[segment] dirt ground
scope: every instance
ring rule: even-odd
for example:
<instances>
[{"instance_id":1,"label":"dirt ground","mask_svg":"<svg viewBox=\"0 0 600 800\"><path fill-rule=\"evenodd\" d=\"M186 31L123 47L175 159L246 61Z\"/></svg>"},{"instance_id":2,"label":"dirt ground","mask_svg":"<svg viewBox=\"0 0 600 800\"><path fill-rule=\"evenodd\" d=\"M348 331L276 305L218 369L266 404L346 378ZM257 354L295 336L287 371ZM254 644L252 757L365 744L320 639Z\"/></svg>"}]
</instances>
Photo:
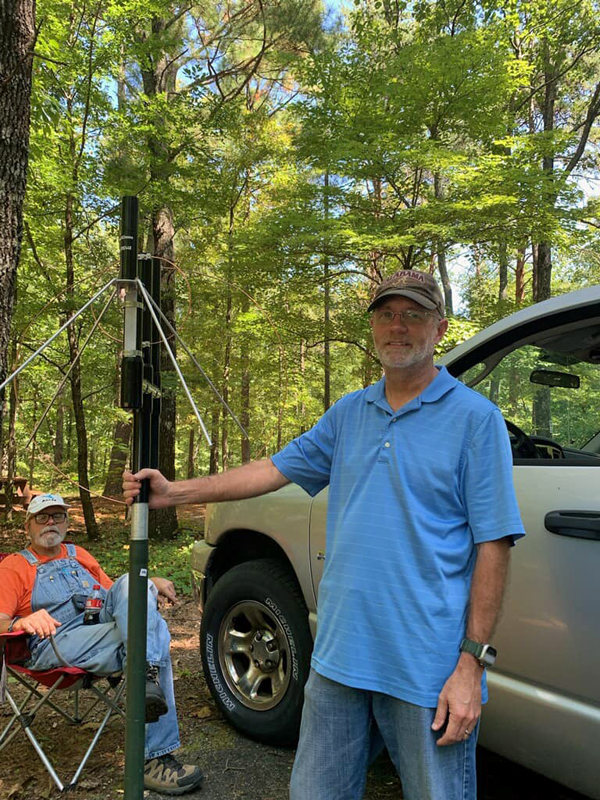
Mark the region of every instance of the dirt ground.
<instances>
[{"instance_id":1,"label":"dirt ground","mask_svg":"<svg viewBox=\"0 0 600 800\"><path fill-rule=\"evenodd\" d=\"M189 596L183 596L176 605L163 610L172 634L172 654L182 747L177 756L202 767L205 777L203 789L186 796L214 800L285 800L294 754L292 750L262 745L239 735L226 723L217 711L203 679L198 648L199 613ZM585 800L581 796L494 755L480 749L478 760L480 800ZM21 732L0 755L0 800L50 800L61 796L49 777L25 736ZM116 800L123 797L124 739L123 724L119 718L113 718L71 796L85 800ZM85 751L90 735L89 728L70 728L52 711L40 712L36 720L38 734L55 763L59 775L67 777L74 763ZM400 782L388 758L384 755L370 768L365 800L385 800L402 798ZM0 550L16 549L23 544L16 539L11 549L4 534ZM10 710L6 704L0 707L0 725L6 722ZM162 796L146 791L147 800L157 800Z\"/></svg>"}]
</instances>

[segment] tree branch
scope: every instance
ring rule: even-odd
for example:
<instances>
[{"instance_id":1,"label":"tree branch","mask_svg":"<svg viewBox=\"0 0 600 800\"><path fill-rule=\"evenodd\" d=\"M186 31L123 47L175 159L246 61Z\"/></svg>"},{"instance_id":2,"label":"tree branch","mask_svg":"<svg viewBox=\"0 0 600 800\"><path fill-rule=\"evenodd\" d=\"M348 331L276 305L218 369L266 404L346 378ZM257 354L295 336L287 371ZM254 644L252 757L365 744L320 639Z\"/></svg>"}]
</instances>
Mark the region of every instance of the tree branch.
<instances>
[{"instance_id":1,"label":"tree branch","mask_svg":"<svg viewBox=\"0 0 600 800\"><path fill-rule=\"evenodd\" d=\"M118 203L101 214L97 216L83 228L79 231L73 235L72 241L75 242L82 236L90 230L93 226L106 217L109 216L120 210L120 203ZM147 187L149 180L146 184L141 191Z\"/></svg>"},{"instance_id":2,"label":"tree branch","mask_svg":"<svg viewBox=\"0 0 600 800\"><path fill-rule=\"evenodd\" d=\"M600 81L596 86L593 97L589 104L587 113L582 132L576 149L565 169L566 174L570 175L582 156L588 140L592 125L600 113Z\"/></svg>"},{"instance_id":3,"label":"tree branch","mask_svg":"<svg viewBox=\"0 0 600 800\"><path fill-rule=\"evenodd\" d=\"M182 7L179 12L174 14L171 18L165 25L164 29L167 30L186 14L193 8L195 4L191 3L193 4L187 5Z\"/></svg>"},{"instance_id":4,"label":"tree branch","mask_svg":"<svg viewBox=\"0 0 600 800\"><path fill-rule=\"evenodd\" d=\"M550 84L556 82L574 68L579 61L586 55L591 52L596 52L597 48L597 44L588 48L584 48L573 60L573 61L549 80L532 89L525 99L514 109L515 113L519 112L537 93L545 88Z\"/></svg>"},{"instance_id":5,"label":"tree branch","mask_svg":"<svg viewBox=\"0 0 600 800\"><path fill-rule=\"evenodd\" d=\"M24 227L27 239L34 259L40 270L52 288L54 289L54 283L45 265L39 256L30 228L28 221L24 219Z\"/></svg>"},{"instance_id":6,"label":"tree branch","mask_svg":"<svg viewBox=\"0 0 600 800\"><path fill-rule=\"evenodd\" d=\"M39 355L42 359L57 369L63 376L66 372L66 368L62 366L48 357L44 351ZM32 346L25 342L20 342L20 345L31 352L35 352L38 348L37 346Z\"/></svg>"},{"instance_id":7,"label":"tree branch","mask_svg":"<svg viewBox=\"0 0 600 800\"><path fill-rule=\"evenodd\" d=\"M85 147L87 127L90 111L90 106L91 90L93 71L93 58L96 28L98 21L103 0L99 0L93 20L92 24L89 49L87 77L87 87L81 133L81 142L78 155L76 159L75 168L77 171L83 155Z\"/></svg>"},{"instance_id":8,"label":"tree branch","mask_svg":"<svg viewBox=\"0 0 600 800\"><path fill-rule=\"evenodd\" d=\"M350 344L356 347L374 361L378 360L376 356L366 347L361 343L351 339L335 337L331 337L327 340L320 340L306 345L307 349L310 349L321 345L325 343L325 341L343 343Z\"/></svg>"},{"instance_id":9,"label":"tree branch","mask_svg":"<svg viewBox=\"0 0 600 800\"><path fill-rule=\"evenodd\" d=\"M90 392L87 394L82 396L81 400L84 401L95 395L100 393L110 388L110 389L114 391L114 383L110 383L100 388Z\"/></svg>"}]
</instances>

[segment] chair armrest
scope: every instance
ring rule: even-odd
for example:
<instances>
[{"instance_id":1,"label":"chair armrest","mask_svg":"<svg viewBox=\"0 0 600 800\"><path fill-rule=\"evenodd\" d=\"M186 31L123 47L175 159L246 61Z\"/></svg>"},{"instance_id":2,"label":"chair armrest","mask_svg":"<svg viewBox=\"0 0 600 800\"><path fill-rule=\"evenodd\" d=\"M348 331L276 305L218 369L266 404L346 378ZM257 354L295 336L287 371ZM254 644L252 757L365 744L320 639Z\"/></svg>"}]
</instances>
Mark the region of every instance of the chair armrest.
<instances>
[{"instance_id":1,"label":"chair armrest","mask_svg":"<svg viewBox=\"0 0 600 800\"><path fill-rule=\"evenodd\" d=\"M15 631L0 634L0 648L3 659L5 659L7 664L18 664L26 662L31 656L28 644L28 634L24 631Z\"/></svg>"}]
</instances>

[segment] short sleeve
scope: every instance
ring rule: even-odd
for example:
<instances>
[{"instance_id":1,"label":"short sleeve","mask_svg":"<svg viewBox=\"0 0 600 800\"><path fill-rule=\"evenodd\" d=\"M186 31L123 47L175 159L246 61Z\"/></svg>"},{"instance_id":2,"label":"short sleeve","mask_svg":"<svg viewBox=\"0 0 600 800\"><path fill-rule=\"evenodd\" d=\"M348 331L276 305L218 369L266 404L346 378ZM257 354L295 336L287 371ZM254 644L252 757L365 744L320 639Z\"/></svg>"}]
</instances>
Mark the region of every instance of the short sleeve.
<instances>
[{"instance_id":1,"label":"short sleeve","mask_svg":"<svg viewBox=\"0 0 600 800\"><path fill-rule=\"evenodd\" d=\"M497 540L506 536L512 537L513 542L525 535L525 533L516 498L513 480L512 454L506 426L499 409L493 409L483 420L475 430L467 451L462 476L463 500L468 521L475 543Z\"/></svg>"},{"instance_id":2,"label":"short sleeve","mask_svg":"<svg viewBox=\"0 0 600 800\"><path fill-rule=\"evenodd\" d=\"M0 567L0 612L7 615L11 618L21 612L22 599L26 591L24 584L24 577L22 573L8 565L2 564Z\"/></svg>"},{"instance_id":3,"label":"short sleeve","mask_svg":"<svg viewBox=\"0 0 600 800\"><path fill-rule=\"evenodd\" d=\"M313 428L292 441L282 450L271 458L275 466L290 481L299 485L313 497L329 484L332 461L335 447L339 408L339 401L323 415Z\"/></svg>"}]
</instances>

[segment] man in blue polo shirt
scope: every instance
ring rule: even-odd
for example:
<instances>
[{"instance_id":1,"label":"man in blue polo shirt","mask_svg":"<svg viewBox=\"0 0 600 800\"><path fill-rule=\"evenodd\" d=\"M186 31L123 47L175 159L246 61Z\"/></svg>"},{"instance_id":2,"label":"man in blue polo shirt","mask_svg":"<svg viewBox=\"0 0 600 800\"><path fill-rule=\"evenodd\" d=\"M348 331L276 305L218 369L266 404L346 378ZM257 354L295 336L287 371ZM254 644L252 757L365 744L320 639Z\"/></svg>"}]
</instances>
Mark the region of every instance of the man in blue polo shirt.
<instances>
[{"instance_id":1,"label":"man in blue polo shirt","mask_svg":"<svg viewBox=\"0 0 600 800\"><path fill-rule=\"evenodd\" d=\"M341 398L316 425L269 460L256 462L216 476L171 484L153 470L125 475L124 488L128 500L137 494L141 478L151 478L151 506L236 499L266 493L293 480L313 496L328 484L327 557L319 592L318 629L305 699L299 745L291 783L291 800L358 800L362 797L374 736L380 734L401 776L405 800L472 800L476 797L475 748L482 700L486 700L484 665L493 663L494 651L489 644L502 599L511 544L524 533L512 486L512 459L507 433L498 408L433 365L434 349L447 330L442 293L431 275L404 269L381 283L369 308L375 346L385 374L377 384Z\"/></svg>"}]
</instances>

